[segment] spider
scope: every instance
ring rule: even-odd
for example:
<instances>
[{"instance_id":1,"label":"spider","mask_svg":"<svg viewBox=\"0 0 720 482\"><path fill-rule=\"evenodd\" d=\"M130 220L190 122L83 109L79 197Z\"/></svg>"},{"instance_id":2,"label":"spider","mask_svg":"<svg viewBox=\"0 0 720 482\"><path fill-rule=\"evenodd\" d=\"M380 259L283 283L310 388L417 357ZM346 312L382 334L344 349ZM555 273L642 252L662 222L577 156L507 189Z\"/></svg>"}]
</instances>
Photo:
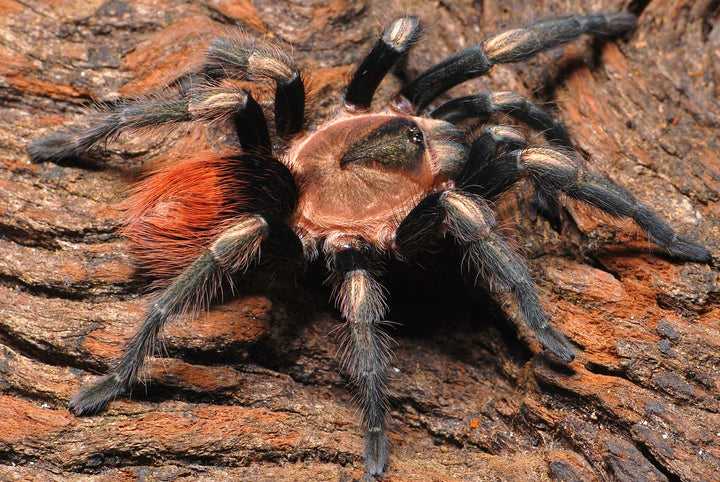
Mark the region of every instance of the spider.
<instances>
[{"instance_id":1,"label":"spider","mask_svg":"<svg viewBox=\"0 0 720 482\"><path fill-rule=\"evenodd\" d=\"M390 256L409 261L451 237L463 255L465 267L495 293L509 292L517 306L520 320L532 330L542 346L567 363L573 360L576 351L568 339L553 327L542 309L527 265L496 230L492 202L523 178L530 178L539 209L552 216L561 193L616 216L633 218L652 241L679 259L709 263L710 251L696 241L679 235L654 213L613 182L587 171L575 156L565 127L534 102L515 93L491 91L449 100L431 110L427 107L447 89L488 72L494 64L522 61L585 33L612 37L634 28L636 17L631 13L564 17L499 32L418 74L384 109L370 109L378 85L421 37L420 20L406 15L391 22L355 72L346 90L342 109L309 133L303 130L306 96L303 78L288 56L272 45L229 34L211 42L203 67L159 94L98 105L83 127L73 127L34 141L28 148L35 159L62 162L82 157L119 133L195 121L232 123L239 142L240 152L224 155L212 154L175 161L141 182L129 201L128 218L123 232L130 238L139 265L164 282L142 323L109 373L79 391L68 403L77 416L97 413L110 401L133 386L147 356L154 352L157 337L167 321L205 307L221 294L222 286L258 263L261 255L287 265L303 265L323 256L342 319L343 365L355 387L362 415L366 474L381 476L388 460L388 390L384 373L390 356L387 335L381 330L387 307L379 279ZM251 81L274 86L274 138L262 107L244 87ZM494 113L504 113L542 133L550 143L533 147L517 129L487 122ZM478 135L461 127L468 119L487 123Z\"/></svg>"}]
</instances>

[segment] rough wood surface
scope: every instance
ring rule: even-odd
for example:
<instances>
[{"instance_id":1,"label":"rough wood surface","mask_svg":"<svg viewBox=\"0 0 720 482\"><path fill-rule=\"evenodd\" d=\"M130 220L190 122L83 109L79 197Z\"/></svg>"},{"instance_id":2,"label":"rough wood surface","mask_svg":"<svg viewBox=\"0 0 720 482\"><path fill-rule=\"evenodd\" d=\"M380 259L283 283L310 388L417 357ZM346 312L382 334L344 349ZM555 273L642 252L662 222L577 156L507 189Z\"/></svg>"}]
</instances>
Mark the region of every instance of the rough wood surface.
<instances>
[{"instance_id":1,"label":"rough wood surface","mask_svg":"<svg viewBox=\"0 0 720 482\"><path fill-rule=\"evenodd\" d=\"M315 87L310 119L318 120L335 108L349 73L374 41L382 25L398 13L413 11L422 15L428 30L406 65L409 75L503 27L569 13L632 10L640 14L639 28L624 40L607 43L584 39L525 64L496 67L489 76L453 89L452 94L491 89L514 90L546 103L569 128L573 140L595 170L610 176L657 209L676 228L720 253L720 85L720 11L717 0L588 0L401 2L248 0L0 1L0 479L349 480L363 475L359 418L339 369L332 329L339 322L317 266L295 282L251 277L241 296L195 319L173 324L166 339L165 357L152 362L142 385L98 416L76 419L66 409L67 400L81 385L105 370L146 310L145 280L134 273L126 242L117 235L118 203L144 166L172 152L188 153L223 139L195 128L179 139L126 139L110 146L104 165L62 166L30 163L27 142L80 119L89 100L146 92L165 84L198 59L210 33L239 24L251 35L286 42ZM396 345L392 374L391 454L386 480L720 480L720 289L716 268L672 261L655 251L631 223L618 222L568 201L559 232L534 214L526 194L520 189L498 206L517 247L531 260L543 302L555 325L583 349L570 367L553 363L524 330L518 334L502 314L512 308L494 303L458 275L459 260L448 254L429 261L426 271L393 265L387 276ZM387 99L401 83L395 76L383 84L380 95Z\"/></svg>"}]
</instances>

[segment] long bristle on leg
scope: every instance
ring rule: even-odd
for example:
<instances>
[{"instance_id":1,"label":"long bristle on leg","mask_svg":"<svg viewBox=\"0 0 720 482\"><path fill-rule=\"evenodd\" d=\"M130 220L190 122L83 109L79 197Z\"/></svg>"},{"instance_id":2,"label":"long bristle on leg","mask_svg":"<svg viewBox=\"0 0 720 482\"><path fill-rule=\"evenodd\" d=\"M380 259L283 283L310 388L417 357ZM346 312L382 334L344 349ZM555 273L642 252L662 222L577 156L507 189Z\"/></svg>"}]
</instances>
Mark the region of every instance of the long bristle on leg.
<instances>
[{"instance_id":1,"label":"long bristle on leg","mask_svg":"<svg viewBox=\"0 0 720 482\"><path fill-rule=\"evenodd\" d=\"M457 191L446 191L439 199L439 205L444 209L445 223L448 234L452 235L465 255L465 260L468 270L479 275L489 286L491 291L508 290L514 297L519 309L521 319L534 332L542 346L546 348L566 362L572 361L575 355L575 351L564 335L553 328L539 303L538 297L532 281L532 275L522 260L501 237L493 232L495 225L494 219L488 206L482 198Z\"/></svg>"},{"instance_id":2,"label":"long bristle on leg","mask_svg":"<svg viewBox=\"0 0 720 482\"><path fill-rule=\"evenodd\" d=\"M188 111L188 101L183 99L164 99L159 96L130 99L122 99L114 102L96 105L86 116L85 127L75 127L47 135L31 142L28 149L33 159L40 161L49 161L59 163L65 163L82 157L94 149L111 140L122 132L148 128L165 126L191 120L191 116Z\"/></svg>"},{"instance_id":3,"label":"long bristle on leg","mask_svg":"<svg viewBox=\"0 0 720 482\"><path fill-rule=\"evenodd\" d=\"M262 109L247 91L235 87L207 83L190 88L182 99L167 99L172 91L166 91L150 96L128 99L121 99L111 103L99 104L86 115L85 127L77 127L57 132L31 142L28 148L32 157L37 160L64 163L81 157L124 132L133 132L193 121L219 122L229 118L233 123L243 151L271 153L271 144L268 129Z\"/></svg>"},{"instance_id":4,"label":"long bristle on leg","mask_svg":"<svg viewBox=\"0 0 720 482\"><path fill-rule=\"evenodd\" d=\"M249 152L270 154L272 147L266 120L262 109L255 99L245 90L230 86L205 85L191 90L188 94L188 110L194 120L203 120L209 122L216 122L228 119L232 121L241 146L245 152Z\"/></svg>"},{"instance_id":5,"label":"long bristle on leg","mask_svg":"<svg viewBox=\"0 0 720 482\"><path fill-rule=\"evenodd\" d=\"M123 352L123 357L111 368L110 372L91 385L83 388L72 397L69 403L71 411L78 416L94 414L101 410L105 405L130 388L136 383L139 373L147 357L155 352L157 336L169 318L181 314L190 307L199 305L199 301L215 293L223 275L219 268L217 261L211 253L206 252L184 271L153 303L149 312L143 321L140 328L127 344Z\"/></svg>"},{"instance_id":6,"label":"long bristle on leg","mask_svg":"<svg viewBox=\"0 0 720 482\"><path fill-rule=\"evenodd\" d=\"M241 35L227 35L214 40L208 50L205 73L213 79L231 78L240 80L261 81L272 81L276 83L274 111L275 115L276 131L283 138L287 138L299 132L302 128L305 106L305 89L302 77L289 56L276 47L264 42L258 42Z\"/></svg>"}]
</instances>

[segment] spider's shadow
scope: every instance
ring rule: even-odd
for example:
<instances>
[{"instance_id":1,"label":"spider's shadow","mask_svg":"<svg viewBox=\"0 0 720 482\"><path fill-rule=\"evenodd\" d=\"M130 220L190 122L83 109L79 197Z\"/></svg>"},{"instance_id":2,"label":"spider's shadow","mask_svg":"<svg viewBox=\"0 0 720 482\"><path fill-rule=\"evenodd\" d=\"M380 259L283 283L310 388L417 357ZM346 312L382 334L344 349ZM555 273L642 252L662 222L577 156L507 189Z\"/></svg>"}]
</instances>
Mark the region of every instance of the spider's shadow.
<instances>
[{"instance_id":1,"label":"spider's shadow","mask_svg":"<svg viewBox=\"0 0 720 482\"><path fill-rule=\"evenodd\" d=\"M537 71L534 76L537 80L535 84L534 95L545 103L550 104L554 103L557 97L557 90L562 86L580 69L587 68L593 71L603 66L602 53L605 46L613 40L597 37L592 37L585 40L587 47L575 49L573 54L568 54L566 50L557 50L559 57L553 61L543 61L539 58L527 63L524 67Z\"/></svg>"},{"instance_id":2,"label":"spider's shadow","mask_svg":"<svg viewBox=\"0 0 720 482\"><path fill-rule=\"evenodd\" d=\"M443 250L425 256L412 265L390 260L381 280L386 289L389 308L387 319L393 322L383 328L397 343L415 346L424 345L427 349L459 361L469 361L480 356L483 362L501 364L509 359L516 363L525 364L533 355L519 338L499 306L482 287L472 287L472 281L462 275L460 267L461 258L450 242ZM191 352L184 349L179 356L188 362L208 365L252 363L286 374L303 383L327 383L327 377L339 381L341 361L334 357L340 346L333 329L342 324L341 315L333 307L333 295L326 283L327 273L323 263L317 262L296 279L289 273L269 275L261 270L251 273L241 282L241 292L262 294L270 299L278 316L274 316L270 331L260 340L250 346L226 347L219 353ZM316 354L319 360L308 360L308 351L312 351L313 335L324 345L324 353ZM332 312L333 323L328 325L327 312ZM335 358L335 363L329 363L324 357ZM232 351L236 348L242 352L240 356Z\"/></svg>"},{"instance_id":3,"label":"spider's shadow","mask_svg":"<svg viewBox=\"0 0 720 482\"><path fill-rule=\"evenodd\" d=\"M483 359L498 360L508 357L523 363L531 358L531 351L521 342L498 304L482 286L473 286L473 280L463 274L461 268L461 257L452 243L447 242L440 252L425 256L412 265L396 262L391 263L383 280L389 294L389 318L397 323L392 334L398 339L407 340L414 345L418 343L430 345L443 354L460 361L467 361L474 357L468 351L468 345L456 340L470 340L473 345L479 345L483 353Z\"/></svg>"}]
</instances>

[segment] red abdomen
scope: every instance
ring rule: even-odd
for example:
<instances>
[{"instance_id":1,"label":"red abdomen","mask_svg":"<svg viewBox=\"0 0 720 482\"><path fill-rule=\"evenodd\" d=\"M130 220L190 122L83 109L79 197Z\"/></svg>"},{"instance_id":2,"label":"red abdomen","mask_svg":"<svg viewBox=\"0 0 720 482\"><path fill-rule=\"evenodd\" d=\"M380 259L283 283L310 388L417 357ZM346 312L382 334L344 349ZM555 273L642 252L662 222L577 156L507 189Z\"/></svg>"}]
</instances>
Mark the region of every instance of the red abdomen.
<instances>
[{"instance_id":1,"label":"red abdomen","mask_svg":"<svg viewBox=\"0 0 720 482\"><path fill-rule=\"evenodd\" d=\"M258 213L268 216L287 217L294 207L297 194L290 172L277 160L250 154L228 157L215 157L210 154L199 158L178 160L151 173L133 189L133 193L124 203L127 221L121 232L132 242L131 251L138 266L160 281L176 276L202 253L220 233L232 225L234 219L246 213Z\"/></svg>"}]
</instances>

